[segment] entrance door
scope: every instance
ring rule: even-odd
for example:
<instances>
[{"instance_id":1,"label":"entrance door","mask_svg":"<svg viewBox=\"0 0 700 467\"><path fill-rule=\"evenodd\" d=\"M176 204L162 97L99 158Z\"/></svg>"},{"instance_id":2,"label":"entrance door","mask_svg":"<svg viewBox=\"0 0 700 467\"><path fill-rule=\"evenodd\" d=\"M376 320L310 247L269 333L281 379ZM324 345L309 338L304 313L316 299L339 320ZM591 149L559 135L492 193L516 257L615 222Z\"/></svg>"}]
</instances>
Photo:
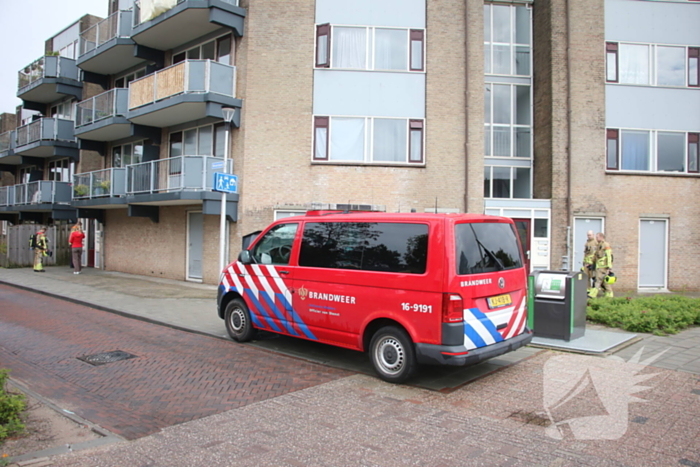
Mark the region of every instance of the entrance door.
<instances>
[{"instance_id":1,"label":"entrance door","mask_svg":"<svg viewBox=\"0 0 700 467\"><path fill-rule=\"evenodd\" d=\"M524 257L526 270L529 274L530 271L531 243L530 241L531 237L531 219L513 219L518 233L523 250Z\"/></svg>"},{"instance_id":2,"label":"entrance door","mask_svg":"<svg viewBox=\"0 0 700 467\"><path fill-rule=\"evenodd\" d=\"M188 212L188 234L187 239L188 247L187 254L188 258L187 265L187 280L202 280L203 276L203 216L202 212Z\"/></svg>"},{"instance_id":3,"label":"entrance door","mask_svg":"<svg viewBox=\"0 0 700 467\"><path fill-rule=\"evenodd\" d=\"M666 288L667 246L667 220L649 220L640 220L639 264L639 287Z\"/></svg>"},{"instance_id":4,"label":"entrance door","mask_svg":"<svg viewBox=\"0 0 700 467\"><path fill-rule=\"evenodd\" d=\"M575 218L574 223L574 236L572 248L573 250L573 264L571 268L572 271L580 271L583 265L584 248L587 241L587 231L592 230L596 234L600 232L604 232L603 227L603 218Z\"/></svg>"}]
</instances>

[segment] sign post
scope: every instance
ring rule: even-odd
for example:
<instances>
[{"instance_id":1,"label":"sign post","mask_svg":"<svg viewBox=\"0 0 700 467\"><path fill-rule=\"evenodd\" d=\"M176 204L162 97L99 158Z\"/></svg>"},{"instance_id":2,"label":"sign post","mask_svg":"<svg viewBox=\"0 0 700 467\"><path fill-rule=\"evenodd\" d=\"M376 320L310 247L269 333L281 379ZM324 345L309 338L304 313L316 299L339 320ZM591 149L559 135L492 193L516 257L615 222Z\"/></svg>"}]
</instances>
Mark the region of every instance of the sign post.
<instances>
[{"instance_id":1,"label":"sign post","mask_svg":"<svg viewBox=\"0 0 700 467\"><path fill-rule=\"evenodd\" d=\"M222 173L215 173L214 190L222 192L221 199L220 222L220 241L219 248L220 252L219 263L219 274L223 271L226 265L226 215L227 193L237 193L237 176L228 176L227 171L230 143L230 133L231 123L234 117L235 109L230 107L222 107L222 114L225 123L225 137L224 158L223 162ZM216 190L221 181L221 187L229 189ZM231 191L231 181L234 182L233 186L235 191ZM232 179L227 177L234 177Z\"/></svg>"}]
</instances>

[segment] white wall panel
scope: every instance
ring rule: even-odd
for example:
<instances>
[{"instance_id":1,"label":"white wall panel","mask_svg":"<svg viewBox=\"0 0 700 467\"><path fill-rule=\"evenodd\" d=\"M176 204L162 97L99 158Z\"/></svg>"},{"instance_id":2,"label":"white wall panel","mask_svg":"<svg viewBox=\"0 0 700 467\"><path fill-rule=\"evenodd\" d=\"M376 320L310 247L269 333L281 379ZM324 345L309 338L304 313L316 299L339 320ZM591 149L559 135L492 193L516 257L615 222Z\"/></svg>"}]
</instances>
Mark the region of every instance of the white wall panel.
<instances>
[{"instance_id":1,"label":"white wall panel","mask_svg":"<svg viewBox=\"0 0 700 467\"><path fill-rule=\"evenodd\" d=\"M623 41L668 44L695 45L700 45L700 3L681 3L640 0L606 0L605 5L605 41Z\"/></svg>"},{"instance_id":2,"label":"white wall panel","mask_svg":"<svg viewBox=\"0 0 700 467\"><path fill-rule=\"evenodd\" d=\"M606 128L631 128L688 131L696 132L700 130L700 91L689 89L660 88L640 86L606 85Z\"/></svg>"},{"instance_id":3,"label":"white wall panel","mask_svg":"<svg viewBox=\"0 0 700 467\"><path fill-rule=\"evenodd\" d=\"M316 23L321 24L325 23L351 25L385 26L423 28L426 24L426 0L316 0Z\"/></svg>"}]
</instances>

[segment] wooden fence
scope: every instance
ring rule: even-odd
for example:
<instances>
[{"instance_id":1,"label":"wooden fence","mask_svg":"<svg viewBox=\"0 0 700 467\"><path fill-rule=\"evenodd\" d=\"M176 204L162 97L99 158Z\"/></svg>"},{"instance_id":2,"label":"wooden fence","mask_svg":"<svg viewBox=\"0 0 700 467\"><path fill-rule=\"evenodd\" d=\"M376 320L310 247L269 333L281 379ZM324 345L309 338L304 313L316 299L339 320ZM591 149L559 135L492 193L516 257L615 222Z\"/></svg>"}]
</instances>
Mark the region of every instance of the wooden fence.
<instances>
[{"instance_id":1,"label":"wooden fence","mask_svg":"<svg viewBox=\"0 0 700 467\"><path fill-rule=\"evenodd\" d=\"M25 224L21 225L8 226L6 235L0 237L0 246L4 245L0 250L0 267L27 267L33 265L34 255L34 250L29 248L29 240L30 236L38 231L39 226L30 224ZM49 250L53 251L53 255L44 258L44 265L66 265L70 264L70 248L68 241L71 225L49 226L46 233Z\"/></svg>"}]
</instances>

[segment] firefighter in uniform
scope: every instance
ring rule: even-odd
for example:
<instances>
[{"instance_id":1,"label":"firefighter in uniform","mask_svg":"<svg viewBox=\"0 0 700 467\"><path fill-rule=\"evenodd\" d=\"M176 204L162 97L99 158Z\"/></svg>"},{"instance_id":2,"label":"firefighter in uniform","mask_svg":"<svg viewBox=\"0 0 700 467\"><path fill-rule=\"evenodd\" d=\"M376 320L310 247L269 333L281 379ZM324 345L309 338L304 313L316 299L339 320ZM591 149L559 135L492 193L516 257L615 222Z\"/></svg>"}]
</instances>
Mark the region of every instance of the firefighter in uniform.
<instances>
[{"instance_id":1,"label":"firefighter in uniform","mask_svg":"<svg viewBox=\"0 0 700 467\"><path fill-rule=\"evenodd\" d=\"M613 297L612 284L605 278L610 274L613 263L613 258L611 246L605 239L605 235L603 233L599 233L595 236L598 241L598 245L595 256L596 260L596 287L592 293L593 298L600 295L601 289L605 292L604 297Z\"/></svg>"},{"instance_id":2,"label":"firefighter in uniform","mask_svg":"<svg viewBox=\"0 0 700 467\"><path fill-rule=\"evenodd\" d=\"M588 278L588 294L595 288L595 265L596 261L595 256L597 250L598 244L593 231L589 230L587 233L587 240L584 247L583 266L585 272Z\"/></svg>"},{"instance_id":3,"label":"firefighter in uniform","mask_svg":"<svg viewBox=\"0 0 700 467\"><path fill-rule=\"evenodd\" d=\"M36 245L34 249L34 272L45 272L43 265L43 261L44 257L48 255L48 244L47 239L45 235L45 228L41 228L36 234Z\"/></svg>"}]
</instances>

